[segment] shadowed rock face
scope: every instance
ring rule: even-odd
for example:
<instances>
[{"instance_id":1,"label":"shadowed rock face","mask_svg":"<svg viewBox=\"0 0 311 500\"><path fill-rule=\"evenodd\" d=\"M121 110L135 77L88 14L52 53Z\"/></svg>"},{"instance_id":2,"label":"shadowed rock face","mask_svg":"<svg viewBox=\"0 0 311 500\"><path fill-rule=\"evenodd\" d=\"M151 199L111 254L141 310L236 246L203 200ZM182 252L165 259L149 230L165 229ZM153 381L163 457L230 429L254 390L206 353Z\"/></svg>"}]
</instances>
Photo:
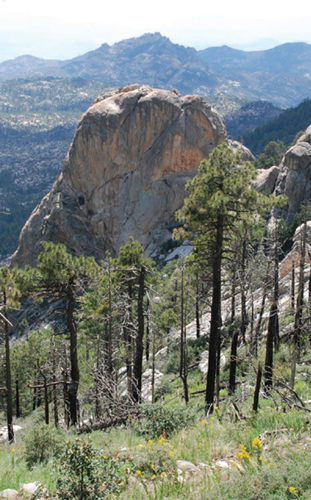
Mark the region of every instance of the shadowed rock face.
<instances>
[{"instance_id":1,"label":"shadowed rock face","mask_svg":"<svg viewBox=\"0 0 311 500\"><path fill-rule=\"evenodd\" d=\"M311 125L298 140L296 144L287 151L279 167L280 171L277 179L274 193L277 195L282 194L287 195L287 207L283 210L274 210L274 214L278 217L282 215L288 224L291 222L295 214L299 209L301 204L306 201L310 202L311 198Z\"/></svg>"},{"instance_id":2,"label":"shadowed rock face","mask_svg":"<svg viewBox=\"0 0 311 500\"><path fill-rule=\"evenodd\" d=\"M174 221L174 212L182 206L185 193L184 185L196 172L196 168L202 159L207 157L214 147L226 139L226 130L223 120L201 96L180 96L174 91L159 90L146 86L133 85L99 97L82 117L75 134L73 142L64 162L62 172L51 191L41 202L34 211L21 232L18 248L12 259L12 265L35 264L38 253L42 250L42 240L64 243L68 249L76 254L94 255L99 260L108 249L114 256L131 235L143 245L146 255L151 255L154 249L170 237L170 229Z\"/></svg>"}]
</instances>

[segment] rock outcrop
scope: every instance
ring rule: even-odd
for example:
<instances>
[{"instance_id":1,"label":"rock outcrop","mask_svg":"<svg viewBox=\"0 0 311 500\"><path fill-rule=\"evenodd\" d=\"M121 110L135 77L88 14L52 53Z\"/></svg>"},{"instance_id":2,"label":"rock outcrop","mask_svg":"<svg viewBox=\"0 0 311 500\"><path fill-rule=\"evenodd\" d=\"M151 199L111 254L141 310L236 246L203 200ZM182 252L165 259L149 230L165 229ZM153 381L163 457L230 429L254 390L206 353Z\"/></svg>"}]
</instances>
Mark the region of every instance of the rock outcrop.
<instances>
[{"instance_id":1,"label":"rock outcrop","mask_svg":"<svg viewBox=\"0 0 311 500\"><path fill-rule=\"evenodd\" d=\"M76 130L72 144L64 162L61 174L50 192L35 209L21 232L18 248L12 259L12 265L35 264L44 240L64 243L69 250L76 254L94 255L98 259L102 258L108 249L115 256L120 246L124 245L131 235L144 246L145 254L150 256L159 245L170 238L170 230L174 222L174 212L183 205L185 183L196 173L196 168L202 159L207 157L216 145L226 140L226 129L223 119L203 98L195 95L180 97L177 92L154 89L148 86L132 85L121 90L104 94L97 99L83 116Z\"/></svg>"},{"instance_id":2,"label":"rock outcrop","mask_svg":"<svg viewBox=\"0 0 311 500\"><path fill-rule=\"evenodd\" d=\"M299 139L296 144L287 151L279 167L280 171L277 178L274 192L276 195L283 194L287 196L287 206L285 210L275 212L276 216L282 215L285 219L287 223L291 222L296 212L299 210L301 203L311 200L311 125Z\"/></svg>"},{"instance_id":3,"label":"rock outcrop","mask_svg":"<svg viewBox=\"0 0 311 500\"><path fill-rule=\"evenodd\" d=\"M253 187L259 192L268 192L270 195L274 191L277 179L280 172L280 168L276 166L273 166L268 169L262 169L258 171L257 179L253 183Z\"/></svg>"}]
</instances>

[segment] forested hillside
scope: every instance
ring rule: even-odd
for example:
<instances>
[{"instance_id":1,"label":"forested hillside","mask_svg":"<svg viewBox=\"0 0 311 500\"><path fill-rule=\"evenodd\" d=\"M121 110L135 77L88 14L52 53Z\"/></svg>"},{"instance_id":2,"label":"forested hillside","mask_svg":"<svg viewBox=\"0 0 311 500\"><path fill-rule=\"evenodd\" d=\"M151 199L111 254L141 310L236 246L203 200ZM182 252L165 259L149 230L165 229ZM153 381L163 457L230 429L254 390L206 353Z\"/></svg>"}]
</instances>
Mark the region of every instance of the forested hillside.
<instances>
[{"instance_id":1,"label":"forested hillside","mask_svg":"<svg viewBox=\"0 0 311 500\"><path fill-rule=\"evenodd\" d=\"M296 107L285 110L280 113L278 117L270 121L264 125L257 128L252 132L248 133L244 133L239 137L247 147L250 148L253 154L257 155L263 152L266 145L271 141L278 142L283 142L284 146L289 146L294 140L297 134L307 128L311 122L311 99L306 99Z\"/></svg>"},{"instance_id":2,"label":"forested hillside","mask_svg":"<svg viewBox=\"0 0 311 500\"><path fill-rule=\"evenodd\" d=\"M200 94L228 120L229 135L235 138L242 134L245 142L258 155L270 140L290 142L298 131L305 128L310 122L307 112L304 120L295 121L294 117L288 116L287 133L269 133L264 130L258 133L255 139L248 139L247 132L276 114L278 107L294 106L310 96L310 46L306 44L286 44L267 51L247 52L232 49L228 47L215 47L200 51L175 44L159 33L149 34L121 41L111 46L105 43L97 49L67 61L48 61L27 55L0 64L0 128L1 224L0 254L3 259L15 250L19 231L38 201L49 191L61 167L79 117L96 97L108 88L117 87L138 82L168 89L176 89L182 94ZM55 129L55 133L40 134ZM294 124L289 131L289 123Z\"/></svg>"},{"instance_id":3,"label":"forested hillside","mask_svg":"<svg viewBox=\"0 0 311 500\"><path fill-rule=\"evenodd\" d=\"M0 83L0 190L1 194L0 211L0 255L4 256L13 252L17 245L18 234L34 207L51 188L61 169L62 164L73 136L78 119L91 103L105 88L101 82L94 82L81 79L59 79L51 77L47 79L21 80Z\"/></svg>"},{"instance_id":4,"label":"forested hillside","mask_svg":"<svg viewBox=\"0 0 311 500\"><path fill-rule=\"evenodd\" d=\"M304 292L309 284L310 207L303 207L289 231L282 220L266 228L265 218L273 206L282 208L287 199L259 193L250 185L257 172L249 161L241 164L240 155L221 143L201 165L197 175L188 183L185 204L177 214L180 224L173 237L190 242L194 248L192 254L157 269L152 261L143 257L143 247L131 237L113 260L108 254L99 264L92 258L72 256L63 246L45 242L36 268L14 269L0 268L0 275L3 337L0 402L4 439L10 441L0 458L5 474L0 480L0 489L18 488L21 482L39 480L45 487L44 498L105 498L160 499L229 498L258 500L258 483L264 499L309 498L311 484L306 458L311 456L310 439L307 428L310 409L309 367L310 349L308 296ZM287 245L298 225L293 248ZM8 342L12 324L16 342ZM21 437L13 445L14 433ZM13 428L17 422L24 429Z\"/></svg>"}]
</instances>

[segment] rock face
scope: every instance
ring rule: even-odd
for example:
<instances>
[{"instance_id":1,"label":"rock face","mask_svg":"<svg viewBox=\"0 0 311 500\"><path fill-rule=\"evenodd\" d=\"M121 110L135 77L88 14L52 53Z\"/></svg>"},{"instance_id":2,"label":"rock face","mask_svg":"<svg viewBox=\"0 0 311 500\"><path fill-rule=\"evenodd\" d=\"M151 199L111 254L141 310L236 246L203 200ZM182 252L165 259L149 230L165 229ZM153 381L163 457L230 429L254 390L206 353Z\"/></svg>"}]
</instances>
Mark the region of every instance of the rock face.
<instances>
[{"instance_id":1,"label":"rock face","mask_svg":"<svg viewBox=\"0 0 311 500\"><path fill-rule=\"evenodd\" d=\"M259 192L262 192L267 191L270 193L272 193L275 187L276 181L280 172L280 168L276 166L273 166L268 169L262 169L258 171L258 174L256 179L253 184L254 188Z\"/></svg>"},{"instance_id":2,"label":"rock face","mask_svg":"<svg viewBox=\"0 0 311 500\"><path fill-rule=\"evenodd\" d=\"M296 144L287 151L280 165L280 171L276 183L275 194L285 194L287 197L287 208L280 214L286 219L287 223L291 222L295 214L299 209L302 202L311 200L311 125L299 139Z\"/></svg>"},{"instance_id":3,"label":"rock face","mask_svg":"<svg viewBox=\"0 0 311 500\"><path fill-rule=\"evenodd\" d=\"M83 116L77 128L73 142L64 162L62 172L51 191L41 202L34 211L21 232L18 248L12 259L12 265L35 264L38 253L42 250L42 240L64 243L70 251L76 254L94 255L98 259L102 258L108 249L114 256L131 235L143 245L146 255L151 255L155 248L169 238L175 211L183 205L185 182L194 175L201 159L206 158L215 146L226 139L226 129L222 119L201 96L179 97L178 92L155 89L148 86L132 85L121 90L105 94L99 97Z\"/></svg>"}]
</instances>

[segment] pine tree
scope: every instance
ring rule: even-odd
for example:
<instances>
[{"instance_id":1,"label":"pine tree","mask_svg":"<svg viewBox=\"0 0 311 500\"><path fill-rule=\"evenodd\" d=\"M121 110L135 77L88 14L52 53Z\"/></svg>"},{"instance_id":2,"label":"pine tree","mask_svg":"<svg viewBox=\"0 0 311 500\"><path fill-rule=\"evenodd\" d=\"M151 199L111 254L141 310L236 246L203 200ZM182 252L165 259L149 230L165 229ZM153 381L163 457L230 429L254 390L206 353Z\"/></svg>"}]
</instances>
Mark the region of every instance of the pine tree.
<instances>
[{"instance_id":1,"label":"pine tree","mask_svg":"<svg viewBox=\"0 0 311 500\"><path fill-rule=\"evenodd\" d=\"M249 161L241 164L240 153L234 153L225 143L215 148L210 157L209 161L203 160L200 165L198 173L186 186L188 194L183 207L177 214L178 218L185 223L185 227L194 246L194 257L203 266L210 267L212 275L212 289L211 322L209 345L209 359L205 400L206 412L212 412L213 408L215 389L215 382L220 345L222 272L224 257L229 253L238 231L243 235L247 227L251 227L259 222L259 212L269 207L270 202L265 196L258 193L251 187L251 182L256 176L255 168Z\"/></svg>"},{"instance_id":2,"label":"pine tree","mask_svg":"<svg viewBox=\"0 0 311 500\"><path fill-rule=\"evenodd\" d=\"M125 317L123 326L126 357L128 392L131 397L137 402L141 401L142 378L143 344L145 329L145 312L144 299L146 292L146 288L152 274L155 274L152 263L150 260L143 257L143 249L141 245L131 237L128 242L119 250L119 256L114 263L118 269L120 282L125 294L125 301L127 305L125 312Z\"/></svg>"},{"instance_id":3,"label":"pine tree","mask_svg":"<svg viewBox=\"0 0 311 500\"><path fill-rule=\"evenodd\" d=\"M14 269L11 273L8 268L2 267L0 270L0 304L1 306L0 319L4 326L5 342L5 369L6 377L5 375L6 385L6 405L8 437L9 442L14 442L13 414L12 391L11 363L10 350L10 343L9 332L12 325L9 319L9 310L18 306L19 304L19 298L20 294L15 279L16 272Z\"/></svg>"},{"instance_id":4,"label":"pine tree","mask_svg":"<svg viewBox=\"0 0 311 500\"><path fill-rule=\"evenodd\" d=\"M64 245L60 244L56 245L50 242L43 242L44 250L38 257L38 266L37 270L26 270L25 274L31 275L32 280L29 279L29 288L31 295L43 298L51 298L55 301L63 298L64 308L64 314L70 341L70 381L67 395L68 399L70 424L74 426L77 422L77 399L80 376L78 357L78 341L77 328L74 316L78 295L85 289L86 285L93 275L99 272L99 269L93 258L75 257L68 253Z\"/></svg>"}]
</instances>

